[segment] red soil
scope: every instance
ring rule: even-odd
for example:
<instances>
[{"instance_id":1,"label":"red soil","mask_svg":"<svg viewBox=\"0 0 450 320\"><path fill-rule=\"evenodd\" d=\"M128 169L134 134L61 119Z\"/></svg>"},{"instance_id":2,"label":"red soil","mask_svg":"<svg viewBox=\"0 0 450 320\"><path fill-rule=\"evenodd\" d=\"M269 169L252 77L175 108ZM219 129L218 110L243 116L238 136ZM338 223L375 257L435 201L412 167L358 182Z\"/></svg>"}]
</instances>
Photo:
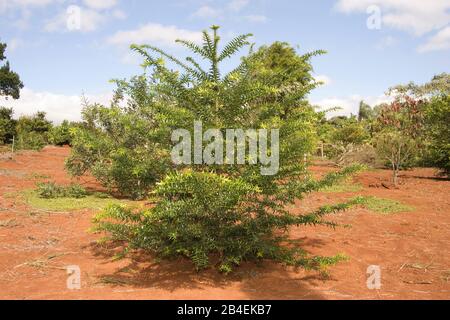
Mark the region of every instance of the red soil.
<instances>
[{"instance_id":1,"label":"red soil","mask_svg":"<svg viewBox=\"0 0 450 320\"><path fill-rule=\"evenodd\" d=\"M382 215L360 208L336 215L333 220L352 227L333 230L323 227L293 228L289 235L312 254L331 255L341 252L348 256L349 260L331 268L328 280L321 277L316 273L290 269L268 261L261 265L245 264L230 276L224 276L213 270L196 273L189 262L183 260L159 262L147 255L141 254L119 261L112 260L114 250L95 244L99 236L87 232L94 212L88 210L64 213L39 212L18 201L11 194L34 186L33 174L47 175L59 183L68 183L70 179L64 170L64 160L71 151L67 148L48 148L40 152L27 152L15 155L12 160L5 156L0 161L0 299L450 299L450 182L436 177L433 169L418 169L406 172L401 176L402 184L399 189L385 189L381 184L389 181L390 172L381 170L362 173L355 180L365 188L360 194L394 199L415 207L416 211L387 215ZM300 212L355 196L355 193L318 193L298 202L293 210ZM81 270L81 290L69 290L66 285L67 275L65 266L78 265ZM369 265L381 266L381 290L369 290L366 284L367 276L366 272ZM325 166L312 167L313 172L321 174L333 169ZM95 181L84 179L91 187L96 185ZM44 264L31 263L44 259Z\"/></svg>"}]
</instances>

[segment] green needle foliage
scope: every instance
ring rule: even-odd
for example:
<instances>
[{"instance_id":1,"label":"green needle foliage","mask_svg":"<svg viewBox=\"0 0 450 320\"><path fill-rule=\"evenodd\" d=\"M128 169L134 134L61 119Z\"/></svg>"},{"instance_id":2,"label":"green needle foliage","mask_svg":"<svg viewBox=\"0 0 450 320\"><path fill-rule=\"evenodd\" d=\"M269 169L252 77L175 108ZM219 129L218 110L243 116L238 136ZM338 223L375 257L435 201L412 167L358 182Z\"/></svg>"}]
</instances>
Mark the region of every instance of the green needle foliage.
<instances>
[{"instance_id":1,"label":"green needle foliage","mask_svg":"<svg viewBox=\"0 0 450 320\"><path fill-rule=\"evenodd\" d=\"M228 273L244 261L271 259L293 266L319 270L344 258L340 255L333 257L311 257L299 247L287 244L287 232L291 226L312 225L337 226L327 216L347 209L358 201L324 207L314 212L303 215L294 215L287 208L307 194L335 184L360 168L353 167L329 175L318 181L313 179L307 171L304 155L313 151L316 146L316 128L320 117L307 101L308 92L319 85L312 76L310 59L324 52L318 51L300 56L286 44L276 43L272 46L249 52L235 69L227 74L221 72L219 64L249 45L249 34L236 37L222 48L217 26L213 26L211 33L203 32L203 44L198 44L182 40L177 41L199 56L200 61L188 56L184 61L152 46L131 46L144 57L144 75L129 81L116 81L119 87L112 108L92 106L84 110L89 129L80 130L74 143L74 152L68 164L73 172L96 171L102 169L106 178L122 190L140 189L134 178L144 178L136 168L148 169L150 179L143 190L151 191L155 206L146 210L135 210L120 206L110 206L95 218L95 231L106 232L108 239L124 241L127 249L143 249L165 257L184 256L190 258L198 271L215 264L221 272ZM170 163L169 153L174 144L169 140L173 129L185 129L192 132L194 119L202 121L204 130L236 128L243 129L280 129L280 168L277 174L270 176L261 175L259 165L193 165L175 166ZM178 66L176 72L166 66L165 59ZM127 108L118 105L127 96ZM111 170L122 170L122 176L114 175ZM129 187L121 188L120 183L130 183ZM137 150L141 151L142 158L137 157ZM127 161L120 163L118 155Z\"/></svg>"}]
</instances>

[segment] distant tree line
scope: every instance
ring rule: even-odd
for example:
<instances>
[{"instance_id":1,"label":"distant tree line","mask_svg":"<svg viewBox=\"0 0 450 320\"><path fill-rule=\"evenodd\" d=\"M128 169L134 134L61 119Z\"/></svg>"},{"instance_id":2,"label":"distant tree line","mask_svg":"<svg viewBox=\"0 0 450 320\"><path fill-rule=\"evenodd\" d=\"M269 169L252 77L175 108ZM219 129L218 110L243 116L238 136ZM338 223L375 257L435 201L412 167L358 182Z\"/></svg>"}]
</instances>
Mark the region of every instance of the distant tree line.
<instances>
[{"instance_id":1,"label":"distant tree line","mask_svg":"<svg viewBox=\"0 0 450 320\"><path fill-rule=\"evenodd\" d=\"M392 97L393 102L382 104L372 107L363 101L360 103L358 115L344 116L327 119L324 114L321 123L320 137L326 145L326 154L340 164L359 162L375 166L380 165L392 168L394 185L398 183L399 170L417 166L427 166L440 168L444 174L450 174L450 74L443 73L435 76L429 83L421 85L410 83L406 85L399 85L388 90L388 94Z\"/></svg>"}]
</instances>

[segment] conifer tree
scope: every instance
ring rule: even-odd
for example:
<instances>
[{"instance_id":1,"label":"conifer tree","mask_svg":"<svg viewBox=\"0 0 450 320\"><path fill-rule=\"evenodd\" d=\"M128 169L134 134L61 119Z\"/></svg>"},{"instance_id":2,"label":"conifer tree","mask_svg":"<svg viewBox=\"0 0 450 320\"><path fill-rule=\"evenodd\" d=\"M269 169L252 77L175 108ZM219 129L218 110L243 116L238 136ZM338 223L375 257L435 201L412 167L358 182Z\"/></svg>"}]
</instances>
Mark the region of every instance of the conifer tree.
<instances>
[{"instance_id":1,"label":"conifer tree","mask_svg":"<svg viewBox=\"0 0 450 320\"><path fill-rule=\"evenodd\" d=\"M221 71L221 63L249 45L250 34L238 36L225 46L221 46L217 26L213 26L211 33L204 31L202 44L181 40L177 41L202 59L188 57L183 61L155 47L147 45L131 47L144 57L145 74L150 74L146 92L151 92L152 97L144 106L132 103L134 109L144 110L158 119L160 127L181 128L192 132L193 120L202 121L205 130L213 128L223 131L228 128L255 129L279 129L280 168L275 175L262 175L259 166L225 164L205 165L180 165L168 170L167 175L158 182L152 193L152 198L155 204L150 210L136 210L120 206L110 207L95 217L95 231L106 233L108 239L125 241L127 249L143 249L165 257L181 255L190 258L198 271L216 263L220 271L227 273L244 261L271 259L293 266L320 270L343 259L341 255L330 257L310 256L299 247L286 245L288 231L291 226L314 225L338 226L325 216L344 210L357 203L358 199L342 204L326 205L312 212L301 215L292 214L290 208L307 194L333 184L358 168L354 167L329 175L318 181L313 179L307 170L303 155L314 150L316 137L315 126L320 117L306 102L307 93L318 84L310 74L311 68L310 59L323 52L319 51L294 58L301 60L305 67L303 77L279 81L281 73L293 71L267 66L264 71L260 67L266 63L266 54L249 52L235 69L225 75ZM178 66L177 72L166 68L164 60L168 60ZM165 148L167 144L161 143L159 148ZM158 153L169 151L153 150ZM127 86L122 82L122 89Z\"/></svg>"}]
</instances>

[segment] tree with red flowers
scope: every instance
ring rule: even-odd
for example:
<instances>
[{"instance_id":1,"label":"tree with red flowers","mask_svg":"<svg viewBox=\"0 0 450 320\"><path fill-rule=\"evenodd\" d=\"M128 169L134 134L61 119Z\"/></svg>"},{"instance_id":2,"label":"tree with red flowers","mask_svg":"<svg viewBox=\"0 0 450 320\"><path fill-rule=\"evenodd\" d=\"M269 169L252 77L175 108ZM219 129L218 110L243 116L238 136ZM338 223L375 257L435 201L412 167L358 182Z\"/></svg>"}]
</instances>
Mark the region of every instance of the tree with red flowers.
<instances>
[{"instance_id":1,"label":"tree with red flowers","mask_svg":"<svg viewBox=\"0 0 450 320\"><path fill-rule=\"evenodd\" d=\"M398 95L391 104L387 104L382 108L381 113L377 120L377 126L379 130L375 136L374 140L378 155L389 162L392 168L393 174L393 183L396 188L398 185L398 177L400 170L408 165L415 157L420 148L420 140L423 128L425 101L413 98L407 95Z\"/></svg>"}]
</instances>

